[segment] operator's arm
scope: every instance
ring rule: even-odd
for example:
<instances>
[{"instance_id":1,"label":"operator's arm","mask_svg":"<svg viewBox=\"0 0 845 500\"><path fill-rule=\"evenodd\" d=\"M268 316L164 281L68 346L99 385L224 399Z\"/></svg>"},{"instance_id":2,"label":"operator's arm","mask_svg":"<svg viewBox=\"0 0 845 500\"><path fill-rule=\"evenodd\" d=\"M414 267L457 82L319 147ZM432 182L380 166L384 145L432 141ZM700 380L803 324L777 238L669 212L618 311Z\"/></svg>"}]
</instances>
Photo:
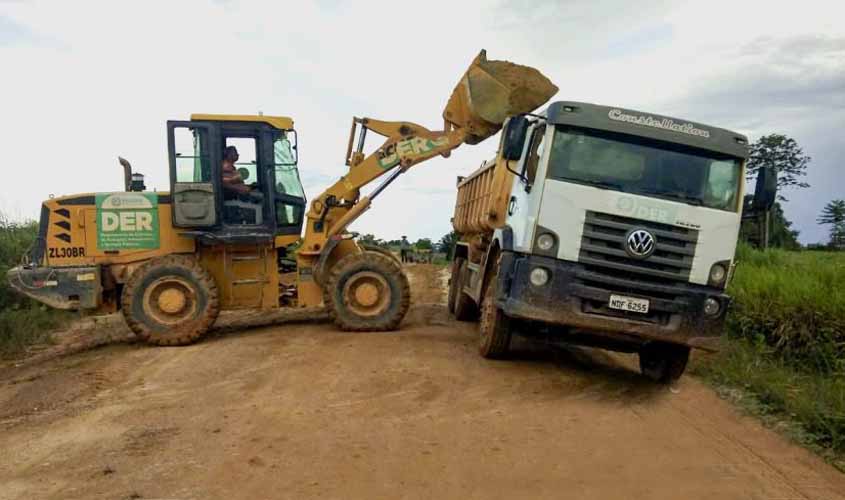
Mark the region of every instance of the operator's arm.
<instances>
[{"instance_id":1,"label":"operator's arm","mask_svg":"<svg viewBox=\"0 0 845 500\"><path fill-rule=\"evenodd\" d=\"M224 189L239 194L244 194L250 192L250 188L244 184L243 179L238 171L234 169L231 170L224 168L222 175L222 184Z\"/></svg>"}]
</instances>

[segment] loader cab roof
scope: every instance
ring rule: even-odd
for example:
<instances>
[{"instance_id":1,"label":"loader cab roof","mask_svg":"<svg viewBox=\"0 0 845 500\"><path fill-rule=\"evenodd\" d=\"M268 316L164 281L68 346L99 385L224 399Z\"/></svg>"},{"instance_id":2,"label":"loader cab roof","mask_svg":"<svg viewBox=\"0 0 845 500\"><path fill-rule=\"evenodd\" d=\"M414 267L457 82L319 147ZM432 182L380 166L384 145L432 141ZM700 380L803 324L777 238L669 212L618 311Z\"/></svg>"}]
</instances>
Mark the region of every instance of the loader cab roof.
<instances>
[{"instance_id":1,"label":"loader cab roof","mask_svg":"<svg viewBox=\"0 0 845 500\"><path fill-rule=\"evenodd\" d=\"M219 121L242 122L250 122L265 123L279 130L293 130L293 119L289 117L279 116L255 115L238 115L216 114L192 114L190 118L193 121Z\"/></svg>"},{"instance_id":2,"label":"loader cab roof","mask_svg":"<svg viewBox=\"0 0 845 500\"><path fill-rule=\"evenodd\" d=\"M746 136L726 129L705 125L687 120L627 109L573 101L560 101L551 104L546 111L547 118L550 123L595 129L644 137L665 142L681 144L705 150L714 151L744 159L749 155L748 140Z\"/></svg>"}]
</instances>

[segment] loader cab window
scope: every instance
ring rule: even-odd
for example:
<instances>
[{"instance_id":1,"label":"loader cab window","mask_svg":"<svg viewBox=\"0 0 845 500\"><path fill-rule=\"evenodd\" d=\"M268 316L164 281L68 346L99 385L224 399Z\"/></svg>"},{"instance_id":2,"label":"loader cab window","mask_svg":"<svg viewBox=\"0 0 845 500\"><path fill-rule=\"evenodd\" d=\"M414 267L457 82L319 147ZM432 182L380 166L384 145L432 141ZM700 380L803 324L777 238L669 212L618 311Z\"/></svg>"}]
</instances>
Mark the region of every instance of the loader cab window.
<instances>
[{"instance_id":1,"label":"loader cab window","mask_svg":"<svg viewBox=\"0 0 845 500\"><path fill-rule=\"evenodd\" d=\"M298 227L302 221L304 210L305 197L297 166L294 145L290 142L293 136L292 132L283 132L274 140L273 147L274 168L276 203L275 210L276 222L279 227Z\"/></svg>"},{"instance_id":2,"label":"loader cab window","mask_svg":"<svg viewBox=\"0 0 845 500\"><path fill-rule=\"evenodd\" d=\"M252 138L228 137L225 142L225 147L234 146L237 150L239 158L235 161L234 166L243 181L248 186L258 184L258 168L256 151L256 140Z\"/></svg>"},{"instance_id":3,"label":"loader cab window","mask_svg":"<svg viewBox=\"0 0 845 500\"><path fill-rule=\"evenodd\" d=\"M173 129L175 150L176 182L185 183L202 183L211 181L211 168L209 156L208 129L179 127Z\"/></svg>"},{"instance_id":4,"label":"loader cab window","mask_svg":"<svg viewBox=\"0 0 845 500\"><path fill-rule=\"evenodd\" d=\"M223 222L228 225L264 225L264 197L258 159L257 140L253 137L225 136L223 143L221 173L222 177L221 182L223 194Z\"/></svg>"}]
</instances>

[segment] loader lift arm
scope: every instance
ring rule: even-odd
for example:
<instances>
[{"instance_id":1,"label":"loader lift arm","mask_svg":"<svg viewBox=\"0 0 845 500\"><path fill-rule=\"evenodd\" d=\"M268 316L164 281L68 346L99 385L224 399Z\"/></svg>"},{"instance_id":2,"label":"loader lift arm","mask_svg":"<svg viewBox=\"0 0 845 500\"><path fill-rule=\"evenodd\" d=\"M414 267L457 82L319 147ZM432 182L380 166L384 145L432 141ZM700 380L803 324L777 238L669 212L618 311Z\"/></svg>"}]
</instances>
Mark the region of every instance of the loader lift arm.
<instances>
[{"instance_id":1,"label":"loader lift arm","mask_svg":"<svg viewBox=\"0 0 845 500\"><path fill-rule=\"evenodd\" d=\"M372 200L402 173L417 164L436 156L448 157L451 151L464 143L466 135L463 130L452 128L442 131L432 131L411 122L392 122L363 118L353 118L346 163L350 168L349 172L314 200L307 215L308 220L303 247L307 251L319 251L324 241L343 232L349 225L370 207ZM362 153L368 130L387 138L377 150L365 158ZM390 172L388 178L368 196L360 197L360 188ZM358 134L358 142L353 152L356 131Z\"/></svg>"},{"instance_id":2,"label":"loader lift arm","mask_svg":"<svg viewBox=\"0 0 845 500\"><path fill-rule=\"evenodd\" d=\"M557 92L558 88L536 69L504 61L488 61L483 49L472 62L454 89L443 112L444 130L432 131L415 123L402 121L384 121L367 118L353 118L345 162L349 167L349 172L315 199L310 204L301 255L315 255L320 254L327 240L340 236L349 225L370 207L372 200L402 173L417 164L436 156L448 157L451 151L464 143L476 144L497 133L508 116L529 112L543 104ZM386 137L384 144L367 157L362 153L368 130ZM391 171L390 176L368 196L360 198L360 188ZM354 140L358 131L357 146Z\"/></svg>"},{"instance_id":3,"label":"loader lift arm","mask_svg":"<svg viewBox=\"0 0 845 500\"><path fill-rule=\"evenodd\" d=\"M327 272L346 255L363 252L345 231L349 225L368 209L375 198L400 175L417 164L437 156L448 157L451 151L463 144L477 144L499 131L507 117L531 111L548 101L559 89L536 69L504 61L488 61L483 49L462 76L454 89L442 114L444 121L443 130L433 131L415 123L404 121L385 121L368 118L353 118L345 161L350 171L311 202L307 213L303 242L297 253L297 278L298 302L300 306L315 306L327 301L330 285L324 289ZM372 153L365 156L364 145L368 131L385 137L385 142ZM360 189L387 173L386 179L367 196L361 197Z\"/></svg>"}]
</instances>

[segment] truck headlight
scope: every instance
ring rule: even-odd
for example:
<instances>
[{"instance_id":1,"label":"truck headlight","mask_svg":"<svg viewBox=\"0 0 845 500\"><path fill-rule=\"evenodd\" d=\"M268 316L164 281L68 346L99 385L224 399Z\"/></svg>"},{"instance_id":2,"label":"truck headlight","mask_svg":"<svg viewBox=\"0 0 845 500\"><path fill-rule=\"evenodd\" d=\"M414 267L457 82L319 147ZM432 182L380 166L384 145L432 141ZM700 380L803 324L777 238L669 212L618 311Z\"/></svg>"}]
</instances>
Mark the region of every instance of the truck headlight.
<instances>
[{"instance_id":1,"label":"truck headlight","mask_svg":"<svg viewBox=\"0 0 845 500\"><path fill-rule=\"evenodd\" d=\"M721 306L718 300L709 296L704 302L704 313L709 316L716 316L720 312Z\"/></svg>"},{"instance_id":2,"label":"truck headlight","mask_svg":"<svg viewBox=\"0 0 845 500\"><path fill-rule=\"evenodd\" d=\"M552 249L555 244L555 240L554 236L548 233L543 233L538 236L536 241L538 249L544 251L548 251Z\"/></svg>"},{"instance_id":3,"label":"truck headlight","mask_svg":"<svg viewBox=\"0 0 845 500\"><path fill-rule=\"evenodd\" d=\"M730 265L730 261L721 261L713 264L709 272L708 281L711 286L721 286L725 284L728 273L728 269Z\"/></svg>"},{"instance_id":4,"label":"truck headlight","mask_svg":"<svg viewBox=\"0 0 845 500\"><path fill-rule=\"evenodd\" d=\"M530 273L529 279L532 285L539 287L544 285L548 282L549 278L549 271L544 268L540 267L535 267Z\"/></svg>"}]
</instances>

